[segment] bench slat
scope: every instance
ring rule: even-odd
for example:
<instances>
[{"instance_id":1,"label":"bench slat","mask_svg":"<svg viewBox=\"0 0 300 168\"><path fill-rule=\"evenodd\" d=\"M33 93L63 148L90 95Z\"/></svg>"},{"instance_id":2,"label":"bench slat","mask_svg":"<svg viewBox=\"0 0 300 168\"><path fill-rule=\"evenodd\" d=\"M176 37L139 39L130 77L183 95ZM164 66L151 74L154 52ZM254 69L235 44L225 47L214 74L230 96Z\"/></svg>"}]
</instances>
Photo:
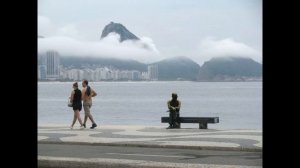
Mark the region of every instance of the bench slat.
<instances>
[{"instance_id":1,"label":"bench slat","mask_svg":"<svg viewBox=\"0 0 300 168\"><path fill-rule=\"evenodd\" d=\"M219 117L179 117L179 122L182 123L219 123ZM161 122L164 123L168 123L169 121L169 117L161 117Z\"/></svg>"}]
</instances>

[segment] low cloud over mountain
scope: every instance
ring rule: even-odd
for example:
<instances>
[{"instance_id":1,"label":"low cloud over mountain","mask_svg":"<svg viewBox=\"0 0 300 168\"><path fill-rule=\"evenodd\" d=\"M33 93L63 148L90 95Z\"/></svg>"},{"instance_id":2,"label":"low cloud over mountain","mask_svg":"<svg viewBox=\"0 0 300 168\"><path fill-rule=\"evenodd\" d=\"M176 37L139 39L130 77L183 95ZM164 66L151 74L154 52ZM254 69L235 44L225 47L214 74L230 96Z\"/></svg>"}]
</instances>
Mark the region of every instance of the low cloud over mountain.
<instances>
[{"instance_id":1,"label":"low cloud over mountain","mask_svg":"<svg viewBox=\"0 0 300 168\"><path fill-rule=\"evenodd\" d=\"M159 52L156 47L152 39L148 37L144 37L138 38L140 40L121 40L121 34L114 32L109 33L103 38L101 40L95 41L80 40L75 38L78 34L78 31L76 30L76 26L57 27L52 24L49 19L43 17L39 17L39 36L43 36L46 38L38 38L38 52L40 53L44 52L48 50L54 50L58 51L61 55L76 56L82 57L83 56L95 57L110 58L129 59L133 59L145 63L149 63L157 61L162 59ZM49 26L54 30L49 30L47 26ZM41 33L44 32L45 34Z\"/></svg>"},{"instance_id":2,"label":"low cloud over mountain","mask_svg":"<svg viewBox=\"0 0 300 168\"><path fill-rule=\"evenodd\" d=\"M239 57L250 58L260 63L262 63L262 53L247 45L241 42L239 42L231 38L227 38L218 40L210 37L208 37L201 41L201 42L198 47L200 58L195 58L196 62L197 62L202 65L205 61L209 61L211 58L232 56Z\"/></svg>"},{"instance_id":3,"label":"low cloud over mountain","mask_svg":"<svg viewBox=\"0 0 300 168\"><path fill-rule=\"evenodd\" d=\"M193 55L178 54L170 55L170 53L160 53L152 39L148 37L139 37L128 30L125 26L120 23L111 22L98 31L99 34L95 34L95 41L87 40L84 36L84 32L78 33L77 25L71 24L66 24L63 26L58 26L52 23L50 19L46 17L40 16L38 18L39 23L38 27L39 35L45 38L38 38L38 52L43 52L52 49L57 50L62 55L82 57L115 58L120 59L130 59L142 62L147 64L180 55L188 57L200 65L214 57L220 57L233 56L250 58L262 64L262 53L250 46L244 43L231 38L217 39L211 37L205 38L198 43L195 43L194 46L197 46L194 50L192 46L191 49L185 53L188 53L192 51L198 53ZM172 39L169 35L166 35L166 39Z\"/></svg>"}]
</instances>

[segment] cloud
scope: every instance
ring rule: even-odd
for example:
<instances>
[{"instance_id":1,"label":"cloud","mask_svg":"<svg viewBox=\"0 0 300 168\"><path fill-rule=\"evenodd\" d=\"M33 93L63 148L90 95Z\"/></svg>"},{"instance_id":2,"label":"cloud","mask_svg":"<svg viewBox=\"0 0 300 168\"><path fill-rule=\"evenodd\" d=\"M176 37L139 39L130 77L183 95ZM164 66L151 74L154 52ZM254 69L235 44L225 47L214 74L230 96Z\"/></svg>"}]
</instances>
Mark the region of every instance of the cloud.
<instances>
[{"instance_id":1,"label":"cloud","mask_svg":"<svg viewBox=\"0 0 300 168\"><path fill-rule=\"evenodd\" d=\"M256 61L261 63L262 61L262 53L243 43L235 41L234 39L230 38L223 39L219 40L216 40L210 37L206 38L202 41L198 47L200 57L196 58L198 63L202 64L206 61L210 60L213 57L234 56L247 57L249 57Z\"/></svg>"},{"instance_id":2,"label":"cloud","mask_svg":"<svg viewBox=\"0 0 300 168\"><path fill-rule=\"evenodd\" d=\"M47 50L57 50L62 55L83 57L83 56L116 58L123 59L131 59L146 63L152 63L166 58L166 56L162 56L162 55L151 38L147 37L140 37L139 41L126 40L121 43L119 41L120 38L118 34L114 33L110 33L106 38L95 41L90 41L85 39L82 33L79 32L75 24L71 24L69 23L59 27L52 23L50 19L44 16L38 16L38 25L39 35L45 36L47 38L38 38L38 52L44 52ZM200 65L214 57L231 56L249 57L260 63L262 62L262 53L244 43L236 41L232 38L221 39L217 40L211 37L203 39L198 45L191 44L192 47L185 49L185 52L179 52L183 47L177 47L172 50L181 55L189 57ZM179 55L166 54L170 57L178 56ZM172 36L166 39L172 40ZM191 53L186 56L185 53ZM173 43L169 40L169 44Z\"/></svg>"},{"instance_id":3,"label":"cloud","mask_svg":"<svg viewBox=\"0 0 300 168\"><path fill-rule=\"evenodd\" d=\"M59 51L60 55L71 56L76 56L81 57L85 56L98 57L104 57L126 59L133 59L142 62L147 63L151 63L162 59L159 52L156 47L152 39L148 37L141 37L139 41L135 41L127 40L119 43L120 36L115 33L111 33L106 37L101 40L97 41L90 41L84 40L84 38L77 29L75 24L67 24L61 27L57 26L52 23L50 19L44 16L38 16L38 34L47 38L38 38L38 52L42 53L48 50L54 50Z\"/></svg>"},{"instance_id":4,"label":"cloud","mask_svg":"<svg viewBox=\"0 0 300 168\"><path fill-rule=\"evenodd\" d=\"M161 59L160 55L153 42L150 38L146 37L141 38L141 41L134 41L126 40L121 43L119 42L120 36L115 33L110 33L107 37L101 40L97 41L88 41L78 40L70 37L62 36L56 36L45 38L38 38L38 52L42 53L48 50L54 50L59 51L60 55L81 57L85 56L98 57L117 58L124 59L133 59L142 62L146 63L150 63ZM148 46L146 48L143 46Z\"/></svg>"}]
</instances>

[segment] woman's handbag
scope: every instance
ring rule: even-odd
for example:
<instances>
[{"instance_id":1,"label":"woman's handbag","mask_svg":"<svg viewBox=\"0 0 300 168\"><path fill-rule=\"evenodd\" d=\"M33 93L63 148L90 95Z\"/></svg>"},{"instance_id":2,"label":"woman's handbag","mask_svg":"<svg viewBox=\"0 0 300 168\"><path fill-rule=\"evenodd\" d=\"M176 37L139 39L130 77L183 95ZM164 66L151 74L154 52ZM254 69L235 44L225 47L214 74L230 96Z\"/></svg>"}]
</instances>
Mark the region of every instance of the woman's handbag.
<instances>
[{"instance_id":1,"label":"woman's handbag","mask_svg":"<svg viewBox=\"0 0 300 168\"><path fill-rule=\"evenodd\" d=\"M72 107L72 106L73 102L72 104L70 97L68 100L68 107Z\"/></svg>"}]
</instances>

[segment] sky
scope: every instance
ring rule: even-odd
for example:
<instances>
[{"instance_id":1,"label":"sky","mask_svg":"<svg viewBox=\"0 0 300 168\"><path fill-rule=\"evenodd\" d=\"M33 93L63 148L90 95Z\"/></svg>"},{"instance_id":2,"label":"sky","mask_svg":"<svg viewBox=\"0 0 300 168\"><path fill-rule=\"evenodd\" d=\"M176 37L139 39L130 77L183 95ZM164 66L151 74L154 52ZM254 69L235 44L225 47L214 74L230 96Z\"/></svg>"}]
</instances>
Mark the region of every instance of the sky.
<instances>
[{"instance_id":1,"label":"sky","mask_svg":"<svg viewBox=\"0 0 300 168\"><path fill-rule=\"evenodd\" d=\"M189 57L200 65L207 61L213 57L228 56L240 56L249 57L262 64L262 0L38 0L38 35L46 37L38 39L38 51L43 52L50 49L58 50L61 55L84 56L88 55L98 57L110 57L135 59L144 63L150 63L171 57L184 56ZM101 33L104 27L112 21L123 25L130 31L141 39L140 41L127 41L120 43L118 34L111 34L107 37L100 40ZM143 47L145 44L150 47L147 50Z\"/></svg>"}]
</instances>

